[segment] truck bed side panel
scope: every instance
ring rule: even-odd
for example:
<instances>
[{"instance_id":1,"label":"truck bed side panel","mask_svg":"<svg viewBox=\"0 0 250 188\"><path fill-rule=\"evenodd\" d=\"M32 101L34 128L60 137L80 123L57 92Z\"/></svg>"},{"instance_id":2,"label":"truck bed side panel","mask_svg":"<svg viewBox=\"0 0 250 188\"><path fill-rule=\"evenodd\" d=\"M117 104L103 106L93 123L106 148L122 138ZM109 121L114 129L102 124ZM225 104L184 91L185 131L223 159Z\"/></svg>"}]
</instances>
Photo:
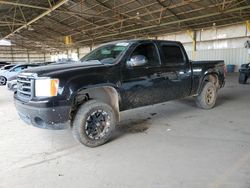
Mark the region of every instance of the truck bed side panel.
<instances>
[{"instance_id":1,"label":"truck bed side panel","mask_svg":"<svg viewBox=\"0 0 250 188\"><path fill-rule=\"evenodd\" d=\"M224 61L220 60L218 61L194 61L192 62L193 68L193 78L192 93L190 94L194 95L198 94L200 87L205 76L209 74L215 74L218 76L219 82L219 86L222 87L223 87L225 81L224 70Z\"/></svg>"}]
</instances>

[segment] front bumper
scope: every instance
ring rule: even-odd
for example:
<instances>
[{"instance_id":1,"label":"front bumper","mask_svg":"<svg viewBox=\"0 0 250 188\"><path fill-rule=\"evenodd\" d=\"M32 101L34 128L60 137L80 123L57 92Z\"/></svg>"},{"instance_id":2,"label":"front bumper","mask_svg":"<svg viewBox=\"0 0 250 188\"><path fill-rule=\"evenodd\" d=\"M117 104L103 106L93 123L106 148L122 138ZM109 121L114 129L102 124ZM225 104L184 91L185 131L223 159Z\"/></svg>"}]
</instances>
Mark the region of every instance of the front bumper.
<instances>
[{"instance_id":1,"label":"front bumper","mask_svg":"<svg viewBox=\"0 0 250 188\"><path fill-rule=\"evenodd\" d=\"M47 129L58 130L69 128L70 124L69 116L70 112L70 106L66 106L46 107L39 107L39 105L35 106L33 106L29 105L29 102L23 102L15 98L15 105L19 115L22 120L28 124L30 124L36 127Z\"/></svg>"}]
</instances>

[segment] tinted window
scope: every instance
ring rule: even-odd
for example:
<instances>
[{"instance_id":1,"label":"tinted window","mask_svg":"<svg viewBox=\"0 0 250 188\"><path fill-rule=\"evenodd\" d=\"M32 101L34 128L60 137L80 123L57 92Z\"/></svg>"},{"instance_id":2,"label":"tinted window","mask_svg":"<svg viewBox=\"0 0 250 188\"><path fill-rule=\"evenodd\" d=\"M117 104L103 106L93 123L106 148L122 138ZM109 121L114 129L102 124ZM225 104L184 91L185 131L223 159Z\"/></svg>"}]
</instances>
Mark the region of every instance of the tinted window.
<instances>
[{"instance_id":1,"label":"tinted window","mask_svg":"<svg viewBox=\"0 0 250 188\"><path fill-rule=\"evenodd\" d=\"M131 57L135 55L142 55L146 57L148 61L148 65L155 66L159 65L159 59L157 51L155 45L151 43L147 43L149 44L142 44L137 47L136 48L132 54Z\"/></svg>"},{"instance_id":2,"label":"tinted window","mask_svg":"<svg viewBox=\"0 0 250 188\"><path fill-rule=\"evenodd\" d=\"M163 45L162 48L163 53L165 60L165 64L172 63L183 63L184 61L184 57L180 47L179 46L171 45Z\"/></svg>"},{"instance_id":3,"label":"tinted window","mask_svg":"<svg viewBox=\"0 0 250 188\"><path fill-rule=\"evenodd\" d=\"M2 66L1 70L7 70L15 66L13 65L7 65L3 67Z\"/></svg>"},{"instance_id":4,"label":"tinted window","mask_svg":"<svg viewBox=\"0 0 250 188\"><path fill-rule=\"evenodd\" d=\"M13 69L12 71L16 72L20 72L22 70L27 68L27 66L25 65L23 66L19 66Z\"/></svg>"}]
</instances>

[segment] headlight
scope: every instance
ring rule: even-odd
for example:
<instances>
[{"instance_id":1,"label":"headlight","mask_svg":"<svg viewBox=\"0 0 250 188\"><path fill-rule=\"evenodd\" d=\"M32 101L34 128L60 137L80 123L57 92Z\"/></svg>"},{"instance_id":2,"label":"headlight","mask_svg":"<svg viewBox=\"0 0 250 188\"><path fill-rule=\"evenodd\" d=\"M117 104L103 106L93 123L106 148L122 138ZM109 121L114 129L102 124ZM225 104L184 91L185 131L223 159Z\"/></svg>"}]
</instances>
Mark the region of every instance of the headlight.
<instances>
[{"instance_id":1,"label":"headlight","mask_svg":"<svg viewBox=\"0 0 250 188\"><path fill-rule=\"evenodd\" d=\"M37 78L39 79L35 80L35 96L40 97L48 97L57 96L58 92L59 81L58 79L42 78Z\"/></svg>"}]
</instances>

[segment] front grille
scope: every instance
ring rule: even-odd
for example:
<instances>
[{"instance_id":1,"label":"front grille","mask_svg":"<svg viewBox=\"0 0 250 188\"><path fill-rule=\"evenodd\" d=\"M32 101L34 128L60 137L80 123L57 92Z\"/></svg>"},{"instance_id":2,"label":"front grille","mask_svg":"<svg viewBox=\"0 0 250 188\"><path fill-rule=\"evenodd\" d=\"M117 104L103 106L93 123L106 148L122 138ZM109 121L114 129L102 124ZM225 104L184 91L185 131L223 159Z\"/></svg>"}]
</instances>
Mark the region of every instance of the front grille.
<instances>
[{"instance_id":1,"label":"front grille","mask_svg":"<svg viewBox=\"0 0 250 188\"><path fill-rule=\"evenodd\" d=\"M17 77L17 93L18 97L25 99L31 99L33 95L33 87L34 79L28 75L22 74Z\"/></svg>"}]
</instances>

